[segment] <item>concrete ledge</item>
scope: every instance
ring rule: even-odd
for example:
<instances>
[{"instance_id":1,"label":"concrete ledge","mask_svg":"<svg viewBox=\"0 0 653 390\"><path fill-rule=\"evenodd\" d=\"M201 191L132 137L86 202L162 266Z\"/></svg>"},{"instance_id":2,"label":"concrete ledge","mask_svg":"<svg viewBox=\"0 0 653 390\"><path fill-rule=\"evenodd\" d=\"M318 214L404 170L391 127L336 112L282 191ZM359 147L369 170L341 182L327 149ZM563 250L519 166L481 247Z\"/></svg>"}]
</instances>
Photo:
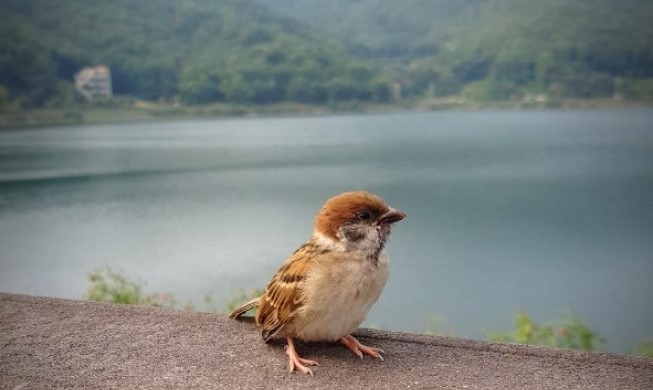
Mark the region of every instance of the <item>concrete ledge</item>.
<instances>
[{"instance_id":1,"label":"concrete ledge","mask_svg":"<svg viewBox=\"0 0 653 390\"><path fill-rule=\"evenodd\" d=\"M244 388L325 389L362 388L385 389L412 388L465 389L653 389L653 360L626 356L483 342L455 338L435 337L385 331L361 330L357 335L365 342L383 348L387 353L385 362L365 358L362 362L342 346L335 343L299 344L298 349L305 357L318 359L320 366L315 369L315 377L286 372L286 358L282 344L265 345L252 324L233 321L221 315L176 311L157 308L104 304L7 294L0 294L0 389L69 388L146 388L165 389L194 388Z\"/></svg>"}]
</instances>

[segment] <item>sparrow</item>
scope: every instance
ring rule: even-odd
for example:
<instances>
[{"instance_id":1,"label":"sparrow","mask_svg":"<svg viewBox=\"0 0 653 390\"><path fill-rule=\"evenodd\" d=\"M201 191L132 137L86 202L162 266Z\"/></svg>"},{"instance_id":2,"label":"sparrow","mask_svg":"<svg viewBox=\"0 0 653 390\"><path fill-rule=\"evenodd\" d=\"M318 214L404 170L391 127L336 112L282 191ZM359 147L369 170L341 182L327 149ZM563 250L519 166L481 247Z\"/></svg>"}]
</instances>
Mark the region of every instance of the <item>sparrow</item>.
<instances>
[{"instance_id":1,"label":"sparrow","mask_svg":"<svg viewBox=\"0 0 653 390\"><path fill-rule=\"evenodd\" d=\"M270 281L262 295L248 302L231 313L230 318L236 319L252 309L257 308L255 322L266 344L277 335L284 335L287 342L288 368L290 373L297 369L303 373L313 375L309 366L319 365L316 361L300 357L295 348L294 339L306 341L339 341L361 358L365 354L383 360L381 349L364 345L351 335L365 319L372 306L378 299L389 276L389 259L385 249L393 224L405 218L405 213L391 207L377 195L364 191L352 191L339 194L327 200L315 217L312 237L297 249L282 265Z\"/></svg>"}]
</instances>

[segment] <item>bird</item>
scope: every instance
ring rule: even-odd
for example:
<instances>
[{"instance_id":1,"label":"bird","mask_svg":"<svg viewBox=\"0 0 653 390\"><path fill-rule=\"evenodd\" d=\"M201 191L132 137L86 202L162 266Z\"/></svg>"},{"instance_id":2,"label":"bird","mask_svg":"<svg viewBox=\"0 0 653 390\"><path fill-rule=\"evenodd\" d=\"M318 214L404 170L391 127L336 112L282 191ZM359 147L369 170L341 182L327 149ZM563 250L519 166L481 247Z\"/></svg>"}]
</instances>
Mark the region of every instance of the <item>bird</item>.
<instances>
[{"instance_id":1,"label":"bird","mask_svg":"<svg viewBox=\"0 0 653 390\"><path fill-rule=\"evenodd\" d=\"M363 190L343 192L328 199L316 215L312 236L288 257L271 279L263 293L232 312L229 317L236 320L250 310L256 308L255 322L265 343L282 334L287 341L288 371L292 372L296 369L305 374L313 375L313 371L307 366L318 366L317 361L300 357L295 347L294 339L305 341L339 341L362 359L364 354L383 360L383 349L364 345L351 335L365 319L369 311L381 294L389 275L389 258L385 249L394 223L406 218L405 213L390 206L379 196Z\"/></svg>"}]
</instances>

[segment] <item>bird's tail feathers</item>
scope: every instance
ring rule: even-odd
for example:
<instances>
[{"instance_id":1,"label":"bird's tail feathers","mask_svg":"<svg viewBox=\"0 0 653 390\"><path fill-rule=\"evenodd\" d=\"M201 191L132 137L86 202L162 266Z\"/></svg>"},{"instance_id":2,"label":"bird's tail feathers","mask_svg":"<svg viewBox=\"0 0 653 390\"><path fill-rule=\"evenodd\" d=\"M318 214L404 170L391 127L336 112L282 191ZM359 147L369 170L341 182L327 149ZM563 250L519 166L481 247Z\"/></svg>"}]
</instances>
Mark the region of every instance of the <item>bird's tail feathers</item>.
<instances>
[{"instance_id":1,"label":"bird's tail feathers","mask_svg":"<svg viewBox=\"0 0 653 390\"><path fill-rule=\"evenodd\" d=\"M231 313L229 317L232 319L237 319L250 310L258 307L260 303L260 298L262 297L257 297L236 309Z\"/></svg>"}]
</instances>

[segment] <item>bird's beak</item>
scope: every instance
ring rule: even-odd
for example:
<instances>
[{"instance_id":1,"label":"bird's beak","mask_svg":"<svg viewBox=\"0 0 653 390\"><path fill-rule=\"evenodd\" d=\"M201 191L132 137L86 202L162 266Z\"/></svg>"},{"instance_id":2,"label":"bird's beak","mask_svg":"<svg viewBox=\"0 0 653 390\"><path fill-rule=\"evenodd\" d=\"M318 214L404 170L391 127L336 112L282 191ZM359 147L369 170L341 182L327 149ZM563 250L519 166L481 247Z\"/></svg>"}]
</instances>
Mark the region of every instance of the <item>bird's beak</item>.
<instances>
[{"instance_id":1,"label":"bird's beak","mask_svg":"<svg viewBox=\"0 0 653 390\"><path fill-rule=\"evenodd\" d=\"M383 224L391 224L399 221L405 218L406 214L403 212L399 210L392 208L390 208L386 213L381 216L379 220Z\"/></svg>"}]
</instances>

